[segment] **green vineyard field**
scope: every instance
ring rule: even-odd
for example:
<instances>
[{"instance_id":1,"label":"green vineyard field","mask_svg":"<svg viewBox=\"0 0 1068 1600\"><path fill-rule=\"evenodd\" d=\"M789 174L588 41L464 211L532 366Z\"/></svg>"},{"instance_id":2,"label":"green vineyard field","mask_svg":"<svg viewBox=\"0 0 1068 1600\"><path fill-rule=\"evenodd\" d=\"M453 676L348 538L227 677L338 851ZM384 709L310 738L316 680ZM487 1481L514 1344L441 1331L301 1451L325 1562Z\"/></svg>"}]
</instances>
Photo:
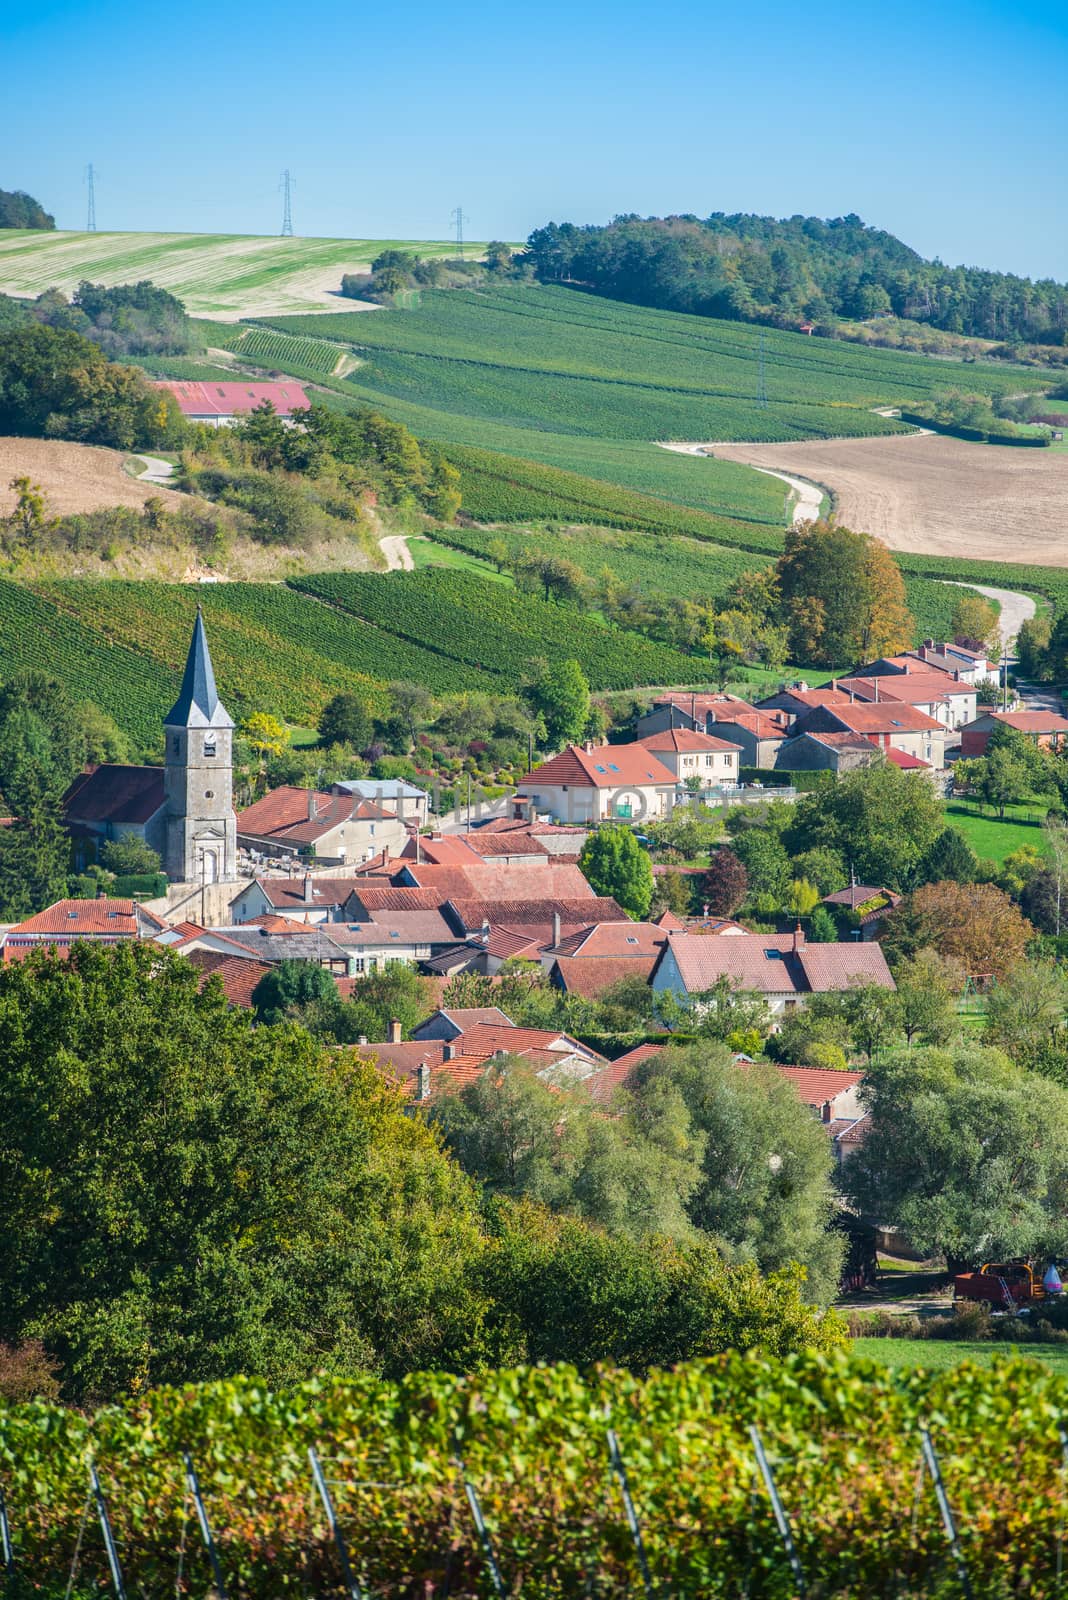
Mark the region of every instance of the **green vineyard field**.
<instances>
[{"instance_id":1,"label":"green vineyard field","mask_svg":"<svg viewBox=\"0 0 1068 1600\"><path fill-rule=\"evenodd\" d=\"M514 689L528 664L537 659L578 659L594 689L620 689L643 685L682 683L701 676L701 661L628 632L608 628L579 612L461 572L429 568L412 574L371 575L351 573L321 574L292 579L293 586L319 596L410 640L432 640L456 659L498 675L500 686Z\"/></svg>"}]
</instances>

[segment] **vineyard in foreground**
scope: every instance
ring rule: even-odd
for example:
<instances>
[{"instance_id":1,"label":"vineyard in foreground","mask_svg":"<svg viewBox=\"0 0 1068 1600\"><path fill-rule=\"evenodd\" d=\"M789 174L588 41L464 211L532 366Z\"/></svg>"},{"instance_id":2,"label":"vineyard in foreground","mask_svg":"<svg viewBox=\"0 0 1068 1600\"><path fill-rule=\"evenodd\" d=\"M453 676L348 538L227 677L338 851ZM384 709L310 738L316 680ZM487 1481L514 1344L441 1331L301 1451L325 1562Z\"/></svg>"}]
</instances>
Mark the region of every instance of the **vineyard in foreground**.
<instances>
[{"instance_id":1,"label":"vineyard in foreground","mask_svg":"<svg viewBox=\"0 0 1068 1600\"><path fill-rule=\"evenodd\" d=\"M784 1600L802 1589L788 1563L749 1430L756 1425L789 1520L800 1572L810 1595L829 1600L970 1593L978 1600L1055 1594L1064 1557L1067 1472L1058 1421L1068 1404L1068 1385L1034 1364L1016 1360L940 1374L897 1373L848 1356L728 1357L645 1376L601 1369L586 1377L566 1366L493 1372L469 1378L419 1373L401 1382L313 1380L281 1394L250 1380L153 1392L88 1417L42 1402L0 1409L0 1479L10 1516L17 1570L57 1597L74 1569L84 1592L108 1581L95 1509L84 1523L90 1457L99 1475L129 1593L174 1593L206 1591L211 1577L182 1468L183 1450L193 1459L226 1591L253 1600L286 1594L479 1597L494 1594L491 1560L499 1570L499 1593L548 1600L582 1595ZM947 1542L931 1479L920 1471L926 1427L959 1530L963 1581ZM353 1579L348 1584L310 1468L309 1449L320 1459ZM640 1545L623 1510L623 1474L632 1498ZM467 1481L486 1522L479 1539Z\"/></svg>"}]
</instances>

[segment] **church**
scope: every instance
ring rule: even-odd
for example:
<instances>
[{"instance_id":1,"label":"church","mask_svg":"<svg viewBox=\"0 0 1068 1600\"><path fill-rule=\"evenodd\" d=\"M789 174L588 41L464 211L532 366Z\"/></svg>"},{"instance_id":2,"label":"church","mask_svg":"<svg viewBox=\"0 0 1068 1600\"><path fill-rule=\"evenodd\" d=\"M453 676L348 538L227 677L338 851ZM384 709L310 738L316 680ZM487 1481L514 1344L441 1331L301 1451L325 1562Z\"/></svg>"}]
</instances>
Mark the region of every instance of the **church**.
<instances>
[{"instance_id":1,"label":"church","mask_svg":"<svg viewBox=\"0 0 1068 1600\"><path fill-rule=\"evenodd\" d=\"M232 746L234 725L218 695L202 613L199 606L178 699L164 719L165 766L101 765L88 769L73 781L64 798L65 819L74 841L76 864L83 867L94 860L103 842L134 835L160 854L163 869L172 883L204 883L232 881L237 875L236 821L233 804Z\"/></svg>"}]
</instances>

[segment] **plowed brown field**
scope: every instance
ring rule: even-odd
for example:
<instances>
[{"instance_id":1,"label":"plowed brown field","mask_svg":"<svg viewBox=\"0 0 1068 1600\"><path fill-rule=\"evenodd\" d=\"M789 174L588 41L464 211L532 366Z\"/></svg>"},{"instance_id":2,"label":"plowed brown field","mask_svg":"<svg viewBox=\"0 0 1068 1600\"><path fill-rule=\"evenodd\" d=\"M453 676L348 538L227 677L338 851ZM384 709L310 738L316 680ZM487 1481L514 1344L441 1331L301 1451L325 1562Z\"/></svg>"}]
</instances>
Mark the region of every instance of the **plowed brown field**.
<instances>
[{"instance_id":1,"label":"plowed brown field","mask_svg":"<svg viewBox=\"0 0 1068 1600\"><path fill-rule=\"evenodd\" d=\"M116 506L140 507L151 497L157 497L169 506L176 507L182 498L173 491L138 481L123 470L124 453L99 447L30 438L0 437L0 515L9 515L17 499L9 484L15 476L27 476L46 493L49 513L58 514L84 512Z\"/></svg>"},{"instance_id":2,"label":"plowed brown field","mask_svg":"<svg viewBox=\"0 0 1068 1600\"><path fill-rule=\"evenodd\" d=\"M883 539L893 549L962 557L1068 566L1068 452L972 444L938 435L895 435L881 438L777 444L716 444L709 449L716 457L791 473L814 481L833 493L840 522Z\"/></svg>"}]
</instances>

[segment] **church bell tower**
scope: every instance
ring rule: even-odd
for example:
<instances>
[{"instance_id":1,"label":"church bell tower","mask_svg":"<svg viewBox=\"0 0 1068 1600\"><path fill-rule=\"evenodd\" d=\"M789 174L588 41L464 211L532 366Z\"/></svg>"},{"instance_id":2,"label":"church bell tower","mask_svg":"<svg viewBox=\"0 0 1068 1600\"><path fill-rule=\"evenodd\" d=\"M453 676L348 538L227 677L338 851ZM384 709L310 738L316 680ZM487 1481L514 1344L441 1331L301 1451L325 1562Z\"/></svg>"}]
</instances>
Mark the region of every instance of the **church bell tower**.
<instances>
[{"instance_id":1,"label":"church bell tower","mask_svg":"<svg viewBox=\"0 0 1068 1600\"><path fill-rule=\"evenodd\" d=\"M166 741L165 772L166 837L163 868L173 882L205 883L235 879L237 858L236 821L233 806L232 759L233 722L218 697L202 614L199 606L178 700L164 719Z\"/></svg>"}]
</instances>

